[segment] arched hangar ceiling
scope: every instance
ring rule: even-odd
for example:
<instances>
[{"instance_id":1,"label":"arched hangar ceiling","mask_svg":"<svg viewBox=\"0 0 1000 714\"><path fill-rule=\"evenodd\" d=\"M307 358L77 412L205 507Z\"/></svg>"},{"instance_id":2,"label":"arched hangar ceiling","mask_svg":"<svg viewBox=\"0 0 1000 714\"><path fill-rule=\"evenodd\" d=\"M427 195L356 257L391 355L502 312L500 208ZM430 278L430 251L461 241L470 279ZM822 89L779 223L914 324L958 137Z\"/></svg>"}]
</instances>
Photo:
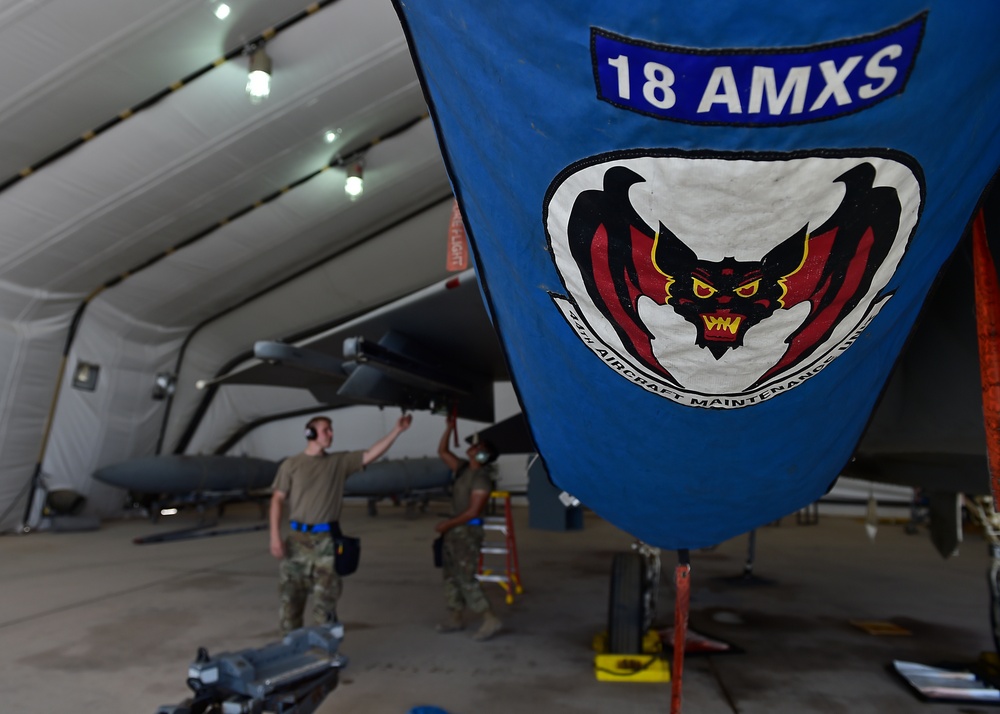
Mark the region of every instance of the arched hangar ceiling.
<instances>
[{"instance_id":1,"label":"arched hangar ceiling","mask_svg":"<svg viewBox=\"0 0 1000 714\"><path fill-rule=\"evenodd\" d=\"M143 403L130 425L145 424L146 434L118 452L109 448L115 429L53 445L47 432L79 417L83 396L66 397L66 364L86 357L87 350L133 356L115 361L141 385L161 368L173 369L184 338L219 315L227 315L225 339L203 340L190 381L207 378L261 337L276 339L348 317L441 279L445 274L445 236L435 220L409 224L429 209L439 213L452 194L401 28L390 3L365 0L230 0L231 14L221 21L214 14L220 3L201 0L25 0L6 3L0 11L0 241L0 527L8 526L26 497L24 485L46 460L46 449L63 449L55 464L93 464L150 450L163 429L163 414ZM332 298L283 310L268 305L266 321L254 320L253 305L270 291L370 242L376 259L359 264L377 271L377 280L353 279L349 307ZM261 43L272 61L271 95L256 105L245 95L249 46ZM365 193L352 202L343 190L347 162L364 161ZM403 234L410 248L379 254L378 241L384 231ZM119 397L85 406L96 419L122 406ZM414 261L425 243L433 258ZM179 382L177 398L193 387Z\"/></svg>"}]
</instances>

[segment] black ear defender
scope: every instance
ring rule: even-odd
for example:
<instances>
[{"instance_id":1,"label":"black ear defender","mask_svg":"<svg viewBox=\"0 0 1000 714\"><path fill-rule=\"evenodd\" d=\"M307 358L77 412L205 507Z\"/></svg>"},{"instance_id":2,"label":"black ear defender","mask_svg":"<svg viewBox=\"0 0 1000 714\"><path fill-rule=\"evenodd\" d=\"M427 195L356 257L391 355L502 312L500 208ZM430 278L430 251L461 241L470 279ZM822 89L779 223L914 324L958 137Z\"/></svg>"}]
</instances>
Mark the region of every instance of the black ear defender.
<instances>
[{"instance_id":1,"label":"black ear defender","mask_svg":"<svg viewBox=\"0 0 1000 714\"><path fill-rule=\"evenodd\" d=\"M317 439L318 435L313 425L311 423L306 426L304 434L306 439L310 441Z\"/></svg>"},{"instance_id":2,"label":"black ear defender","mask_svg":"<svg viewBox=\"0 0 1000 714\"><path fill-rule=\"evenodd\" d=\"M481 450L477 451L474 457L477 462L481 464L485 464L489 462L490 458L490 454L485 451Z\"/></svg>"}]
</instances>

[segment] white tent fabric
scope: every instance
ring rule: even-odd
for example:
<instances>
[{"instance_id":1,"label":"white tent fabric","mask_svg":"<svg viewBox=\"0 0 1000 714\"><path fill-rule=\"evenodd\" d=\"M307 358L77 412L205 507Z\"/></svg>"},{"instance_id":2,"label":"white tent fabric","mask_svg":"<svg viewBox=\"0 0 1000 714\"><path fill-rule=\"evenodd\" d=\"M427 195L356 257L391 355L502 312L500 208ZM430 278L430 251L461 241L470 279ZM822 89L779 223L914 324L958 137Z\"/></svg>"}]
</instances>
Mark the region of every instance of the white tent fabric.
<instances>
[{"instance_id":1,"label":"white tent fabric","mask_svg":"<svg viewBox=\"0 0 1000 714\"><path fill-rule=\"evenodd\" d=\"M0 308L6 313L0 323L0 439L0 529L20 524L28 496L33 468L37 463L46 426L46 419L57 386L52 376L59 374L60 354L72 317L73 301L64 296L56 296L46 301L41 293L29 301L23 291L15 291L5 284L0 284Z\"/></svg>"},{"instance_id":2,"label":"white tent fabric","mask_svg":"<svg viewBox=\"0 0 1000 714\"><path fill-rule=\"evenodd\" d=\"M122 494L112 494L90 479L95 468L136 456L152 454L164 412L164 402L152 400L153 375L168 370L186 331L137 321L134 317L103 302L88 310L69 356L42 468L48 488L69 488L88 498L88 512L105 515L119 509ZM96 390L88 391L71 388L71 384L77 362L99 366ZM99 492L104 499L95 498Z\"/></svg>"},{"instance_id":3,"label":"white tent fabric","mask_svg":"<svg viewBox=\"0 0 1000 714\"><path fill-rule=\"evenodd\" d=\"M348 319L443 278L451 191L402 32L390 3L363 0L249 0L234 4L230 19L218 21L204 0L51 0L9 3L0 10L0 116L5 150L0 158L0 532L21 529L36 475L50 488L69 488L86 496L88 512L105 515L120 507L121 494L91 482L95 467L158 451L211 452L249 421L317 404L305 391L235 386L203 393L194 386L247 356L255 339L284 339ZM273 64L271 97L257 105L247 100L245 47L264 39ZM343 192L346 162L363 161L366 192L353 202ZM78 361L100 366L94 391L78 390L70 384ZM178 375L173 402L152 399L153 380L160 371Z\"/></svg>"}]
</instances>

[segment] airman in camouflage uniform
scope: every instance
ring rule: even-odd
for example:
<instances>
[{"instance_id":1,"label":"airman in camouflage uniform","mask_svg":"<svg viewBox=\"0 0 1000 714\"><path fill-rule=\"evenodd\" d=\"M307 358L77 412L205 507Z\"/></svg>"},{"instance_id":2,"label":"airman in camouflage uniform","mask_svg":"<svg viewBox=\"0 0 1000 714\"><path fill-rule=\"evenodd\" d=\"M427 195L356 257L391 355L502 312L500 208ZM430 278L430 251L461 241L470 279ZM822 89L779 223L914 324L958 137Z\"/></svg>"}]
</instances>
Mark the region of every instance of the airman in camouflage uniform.
<instances>
[{"instance_id":1,"label":"airman in camouflage uniform","mask_svg":"<svg viewBox=\"0 0 1000 714\"><path fill-rule=\"evenodd\" d=\"M279 622L283 634L303 626L303 615L307 599L312 593L314 618L318 625L337 621L337 601L342 591L342 580L335 570L334 535L338 535L345 483L348 477L383 455L399 435L410 426L413 417L403 414L388 434L364 451L326 453L333 441L332 422L325 416L313 417L306 426L307 447L303 452L282 462L273 484L270 508L270 553L281 560L279 568ZM281 517L286 500L288 504L291 532L284 541L281 536Z\"/></svg>"},{"instance_id":2,"label":"airman in camouflage uniform","mask_svg":"<svg viewBox=\"0 0 1000 714\"><path fill-rule=\"evenodd\" d=\"M486 442L476 442L466 452L470 460L461 459L451 453L448 447L448 440L455 427L455 418L449 418L447 427L440 441L438 454L454 473L452 488L452 517L435 525L436 531L442 535L443 574L446 604L449 614L447 620L437 627L438 632L454 632L464 628L462 616L466 608L483 617L482 624L473 637L477 640L487 640L501 630L502 624L493 612L481 584L476 578L480 551L484 537L481 516L493 487L493 471L490 465L496 458L496 451Z\"/></svg>"}]
</instances>

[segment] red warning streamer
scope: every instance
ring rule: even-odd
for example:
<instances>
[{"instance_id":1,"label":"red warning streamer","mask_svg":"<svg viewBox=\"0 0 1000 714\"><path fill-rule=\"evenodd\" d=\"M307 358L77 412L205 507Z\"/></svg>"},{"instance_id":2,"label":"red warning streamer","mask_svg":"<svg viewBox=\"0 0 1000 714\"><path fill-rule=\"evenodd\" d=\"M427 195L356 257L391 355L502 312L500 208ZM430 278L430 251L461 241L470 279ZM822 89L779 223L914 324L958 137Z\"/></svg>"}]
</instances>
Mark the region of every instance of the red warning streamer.
<instances>
[{"instance_id":1,"label":"red warning streamer","mask_svg":"<svg viewBox=\"0 0 1000 714\"><path fill-rule=\"evenodd\" d=\"M453 203L448 232L448 245L446 267L449 272L457 272L466 270L469 266L468 245L467 236L462 217L457 201Z\"/></svg>"},{"instance_id":2,"label":"red warning streamer","mask_svg":"<svg viewBox=\"0 0 1000 714\"><path fill-rule=\"evenodd\" d=\"M977 326L982 388L983 408L991 486L994 502L994 508L1000 511L1000 345L998 331L1000 327L1000 287L994 262L987 241L984 216L980 210L974 219L972 228Z\"/></svg>"}]
</instances>

